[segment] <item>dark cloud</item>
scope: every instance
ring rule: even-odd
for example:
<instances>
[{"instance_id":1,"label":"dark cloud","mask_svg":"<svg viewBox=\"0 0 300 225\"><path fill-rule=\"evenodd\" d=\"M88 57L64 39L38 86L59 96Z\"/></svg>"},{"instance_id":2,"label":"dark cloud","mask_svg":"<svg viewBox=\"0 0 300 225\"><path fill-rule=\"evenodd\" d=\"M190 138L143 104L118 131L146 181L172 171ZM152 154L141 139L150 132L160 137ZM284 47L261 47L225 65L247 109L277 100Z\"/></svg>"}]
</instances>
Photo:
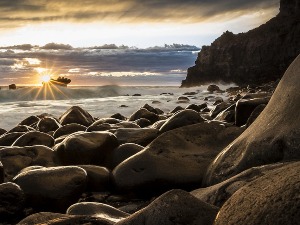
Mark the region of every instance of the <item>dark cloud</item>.
<instances>
[{"instance_id":1,"label":"dark cloud","mask_svg":"<svg viewBox=\"0 0 300 225\"><path fill-rule=\"evenodd\" d=\"M51 42L53 43L49 43L42 47L41 48L41 49L52 50L70 50L74 48L71 45L67 44L61 44L55 43Z\"/></svg>"},{"instance_id":2,"label":"dark cloud","mask_svg":"<svg viewBox=\"0 0 300 225\"><path fill-rule=\"evenodd\" d=\"M33 49L35 47L37 47L30 44L23 44L21 45L16 45L12 46L0 47L0 49L9 49L20 50L29 51Z\"/></svg>"},{"instance_id":3,"label":"dark cloud","mask_svg":"<svg viewBox=\"0 0 300 225\"><path fill-rule=\"evenodd\" d=\"M65 76L69 77L73 80L72 84L100 84L112 82L120 84L150 84L157 83L161 81L169 84L173 82L179 83L184 77L189 66L193 65L199 48L193 46L177 44L167 45L160 47L158 46L145 49L140 49L135 47L119 46L112 44L100 46L92 48L65 48L66 45L50 43L48 48L36 46L30 51L18 51L11 53L9 48L5 47L5 51L0 52L0 80L0 84L7 84L8 80L3 80L4 77L13 77L18 83L34 83L39 72L46 68L56 76ZM21 77L32 77L32 79L22 80ZM14 49L16 46L10 46Z\"/></svg>"},{"instance_id":4,"label":"dark cloud","mask_svg":"<svg viewBox=\"0 0 300 225\"><path fill-rule=\"evenodd\" d=\"M149 0L145 1L137 0L74 0L18 0L10 1L4 0L0 0L0 20L3 23L11 23L12 26L19 26L25 23L34 22L63 21L81 21L81 22L110 20L108 21L131 22L199 22L217 17L222 20L245 13L247 11L256 11L261 9L278 8L279 0L232 0L228 1L220 0Z\"/></svg>"}]
</instances>

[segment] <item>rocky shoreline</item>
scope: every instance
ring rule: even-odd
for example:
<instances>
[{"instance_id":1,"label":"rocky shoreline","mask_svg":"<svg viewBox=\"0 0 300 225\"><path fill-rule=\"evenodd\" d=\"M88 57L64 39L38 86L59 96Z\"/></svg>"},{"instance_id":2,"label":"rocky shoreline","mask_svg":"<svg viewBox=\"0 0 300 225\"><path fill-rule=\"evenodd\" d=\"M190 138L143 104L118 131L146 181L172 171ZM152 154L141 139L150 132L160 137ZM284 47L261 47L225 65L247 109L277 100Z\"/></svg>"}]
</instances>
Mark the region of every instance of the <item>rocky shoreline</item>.
<instances>
[{"instance_id":1,"label":"rocky shoreline","mask_svg":"<svg viewBox=\"0 0 300 225\"><path fill-rule=\"evenodd\" d=\"M140 108L128 118L117 113L108 118L94 118L85 110L77 106L71 107L58 118L46 114L39 116L31 115L9 131L0 128L0 223L25 225L36 224L107 224L127 225L220 224L298 224L300 217L299 207L300 137L300 91L300 55L289 68L280 82L273 82L260 86L252 86L231 88L226 90L230 97L225 101L216 97L213 108L208 108L206 104L191 104L184 108L176 107L173 111L168 113L147 104ZM213 84L207 88L212 93L225 91ZM180 97L179 101L187 101L194 95L194 91Z\"/></svg>"}]
</instances>

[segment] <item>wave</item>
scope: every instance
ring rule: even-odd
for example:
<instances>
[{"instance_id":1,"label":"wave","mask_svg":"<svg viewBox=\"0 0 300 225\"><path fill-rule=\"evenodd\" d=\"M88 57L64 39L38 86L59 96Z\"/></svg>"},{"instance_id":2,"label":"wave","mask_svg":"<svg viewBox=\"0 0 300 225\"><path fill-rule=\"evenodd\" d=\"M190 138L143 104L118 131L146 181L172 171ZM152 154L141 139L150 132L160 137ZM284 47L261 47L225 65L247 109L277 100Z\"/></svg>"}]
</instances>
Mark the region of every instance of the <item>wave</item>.
<instances>
[{"instance_id":1,"label":"wave","mask_svg":"<svg viewBox=\"0 0 300 225\"><path fill-rule=\"evenodd\" d=\"M27 87L19 88L15 90L0 90L0 102L7 102L24 101L47 100L60 100L79 99L94 98L113 97L121 95L120 88L119 86L113 85L94 87L64 87L51 85L45 85L41 87Z\"/></svg>"}]
</instances>

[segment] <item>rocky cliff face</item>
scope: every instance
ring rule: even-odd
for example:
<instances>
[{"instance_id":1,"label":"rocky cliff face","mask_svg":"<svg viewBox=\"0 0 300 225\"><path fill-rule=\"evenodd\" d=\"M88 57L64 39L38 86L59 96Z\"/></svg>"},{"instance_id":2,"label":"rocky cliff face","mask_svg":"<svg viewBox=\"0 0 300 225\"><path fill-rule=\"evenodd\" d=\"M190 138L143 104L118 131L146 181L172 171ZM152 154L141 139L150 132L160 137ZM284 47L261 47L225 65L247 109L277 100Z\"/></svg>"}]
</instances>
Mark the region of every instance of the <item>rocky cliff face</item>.
<instances>
[{"instance_id":1,"label":"rocky cliff face","mask_svg":"<svg viewBox=\"0 0 300 225\"><path fill-rule=\"evenodd\" d=\"M263 25L246 33L234 34L228 31L224 33L209 46L203 46L199 54L194 66L189 68L186 79L182 81L182 87L187 87L200 85L205 83L222 81L225 82L233 82L240 85L253 84L272 81L281 78L283 74L289 65L300 52L300 0L281 0L280 5L280 13L275 17Z\"/></svg>"}]
</instances>

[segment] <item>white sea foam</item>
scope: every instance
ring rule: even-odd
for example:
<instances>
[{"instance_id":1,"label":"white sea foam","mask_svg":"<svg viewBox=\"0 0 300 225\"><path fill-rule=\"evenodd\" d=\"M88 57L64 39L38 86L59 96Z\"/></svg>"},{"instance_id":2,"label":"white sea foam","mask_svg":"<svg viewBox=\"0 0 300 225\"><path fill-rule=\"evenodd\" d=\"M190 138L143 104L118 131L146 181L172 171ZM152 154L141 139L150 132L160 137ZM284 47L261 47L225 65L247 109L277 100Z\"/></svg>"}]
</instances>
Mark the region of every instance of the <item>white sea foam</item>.
<instances>
[{"instance_id":1,"label":"white sea foam","mask_svg":"<svg viewBox=\"0 0 300 225\"><path fill-rule=\"evenodd\" d=\"M165 87L152 87L112 86L101 86L99 87L70 87L66 88L62 87L58 89L52 88L53 94L43 88L37 87L27 87L14 90L0 90L0 128L10 129L27 117L31 115L38 115L44 113L51 114L58 117L70 107L76 105L81 107L89 112L93 117L108 117L115 113L119 112L125 116L128 116L146 103L159 108L168 113L178 105L185 107L191 103L200 104L204 102L204 98L213 95L205 91L207 86L191 88ZM187 92L198 92L190 97L189 103L178 103L177 98ZM225 98L227 97L223 94L213 94ZM224 90L229 86L219 86ZM154 101L159 101L160 103L151 104ZM163 94L161 93L173 93L173 95ZM135 94L139 94L142 96L131 96ZM129 107L119 107L125 105Z\"/></svg>"}]
</instances>

